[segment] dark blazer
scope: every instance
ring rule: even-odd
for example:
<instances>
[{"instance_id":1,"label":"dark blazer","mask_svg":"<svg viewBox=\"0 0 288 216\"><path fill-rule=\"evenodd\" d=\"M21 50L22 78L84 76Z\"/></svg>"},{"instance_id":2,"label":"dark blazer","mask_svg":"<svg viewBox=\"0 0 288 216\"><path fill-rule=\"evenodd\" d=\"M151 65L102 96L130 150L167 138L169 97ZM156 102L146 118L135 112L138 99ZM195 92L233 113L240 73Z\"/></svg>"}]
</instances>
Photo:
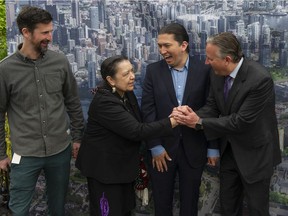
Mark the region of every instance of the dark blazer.
<instances>
[{"instance_id":1,"label":"dark blazer","mask_svg":"<svg viewBox=\"0 0 288 216\"><path fill-rule=\"evenodd\" d=\"M100 182L109 184L116 183L130 183L134 181L138 173L139 163L139 153L140 141L148 138L152 138L169 135L173 134L170 121L167 117L163 120L151 123L141 123L141 118L139 109L136 98L133 92L125 92L129 104L126 106L117 94L113 94L109 91L105 89L98 89L90 105L88 113L88 121L87 125L77 159L75 167L79 168L84 176L94 178Z\"/></svg>"},{"instance_id":2,"label":"dark blazer","mask_svg":"<svg viewBox=\"0 0 288 216\"><path fill-rule=\"evenodd\" d=\"M237 164L241 173L246 181L251 183L271 177L273 173L273 166L281 162L276 114L275 113L275 99L274 84L272 78L265 68L256 62L244 59L243 63L234 81L226 103L224 101L223 91L224 81L224 77L212 74L211 83L211 89L206 106L199 110L198 115L203 118L204 131L207 138L212 139L221 138L221 153L222 155L229 141ZM220 118L210 118L208 117L219 117Z\"/></svg>"},{"instance_id":3,"label":"dark blazer","mask_svg":"<svg viewBox=\"0 0 288 216\"><path fill-rule=\"evenodd\" d=\"M171 72L168 65L164 60L148 65L147 67L145 79L143 86L142 103L141 108L144 122L149 122L165 118L170 115L174 107L178 107L178 104L174 88ZM184 149L190 165L193 167L199 167L204 165L207 161L207 151L208 143L205 138L204 133L185 126L180 126L174 129L174 137L167 137L147 142L149 149L157 145L162 145L173 160L175 158L179 144L179 139L183 139ZM211 70L210 66L204 64L204 63L193 57L189 57L189 63L187 79L182 104L190 106L193 110L197 110L203 106L204 106L209 90L209 78ZM217 145L212 145L208 148L217 148Z\"/></svg>"}]
</instances>

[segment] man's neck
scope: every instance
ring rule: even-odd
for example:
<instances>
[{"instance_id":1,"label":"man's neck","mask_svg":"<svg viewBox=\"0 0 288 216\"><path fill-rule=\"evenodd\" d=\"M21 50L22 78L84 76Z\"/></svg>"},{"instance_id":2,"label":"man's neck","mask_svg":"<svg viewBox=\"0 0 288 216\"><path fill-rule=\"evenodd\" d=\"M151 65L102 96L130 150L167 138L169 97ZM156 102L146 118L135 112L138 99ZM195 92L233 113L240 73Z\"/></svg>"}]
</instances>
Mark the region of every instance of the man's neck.
<instances>
[{"instance_id":1,"label":"man's neck","mask_svg":"<svg viewBox=\"0 0 288 216\"><path fill-rule=\"evenodd\" d=\"M183 59L181 63L182 64L180 64L177 66L173 67L173 69L180 70L184 67L185 67L185 65L189 56L187 52L184 53L186 54L184 54L182 59Z\"/></svg>"},{"instance_id":2,"label":"man's neck","mask_svg":"<svg viewBox=\"0 0 288 216\"><path fill-rule=\"evenodd\" d=\"M234 70L237 66L239 62L235 63L234 63L230 65L229 64L228 73L227 75L230 75Z\"/></svg>"},{"instance_id":3,"label":"man's neck","mask_svg":"<svg viewBox=\"0 0 288 216\"><path fill-rule=\"evenodd\" d=\"M19 50L21 54L30 59L31 59L35 60L39 58L40 54L40 53L34 50L34 48L30 47L24 43L23 44L23 45L20 50Z\"/></svg>"}]
</instances>

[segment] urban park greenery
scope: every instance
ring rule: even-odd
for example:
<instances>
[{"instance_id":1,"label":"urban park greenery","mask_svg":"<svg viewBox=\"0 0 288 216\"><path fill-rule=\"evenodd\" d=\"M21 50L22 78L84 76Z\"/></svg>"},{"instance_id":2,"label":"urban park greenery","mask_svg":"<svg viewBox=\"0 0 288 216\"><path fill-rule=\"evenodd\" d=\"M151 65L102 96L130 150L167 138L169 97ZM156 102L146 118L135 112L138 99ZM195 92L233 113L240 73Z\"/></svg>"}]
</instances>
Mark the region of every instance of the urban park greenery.
<instances>
[{"instance_id":1,"label":"urban park greenery","mask_svg":"<svg viewBox=\"0 0 288 216\"><path fill-rule=\"evenodd\" d=\"M2 59L7 55L7 51L6 46L7 48L6 41L6 20L5 5L5 1L1 0L0 1L0 59Z\"/></svg>"},{"instance_id":2,"label":"urban park greenery","mask_svg":"<svg viewBox=\"0 0 288 216\"><path fill-rule=\"evenodd\" d=\"M4 0L0 0L0 60L6 57L7 55L7 51L6 34L6 13L5 2ZM6 140L7 149L7 153L11 158L11 151L10 132L9 127L7 121L7 120L6 118L5 124Z\"/></svg>"}]
</instances>

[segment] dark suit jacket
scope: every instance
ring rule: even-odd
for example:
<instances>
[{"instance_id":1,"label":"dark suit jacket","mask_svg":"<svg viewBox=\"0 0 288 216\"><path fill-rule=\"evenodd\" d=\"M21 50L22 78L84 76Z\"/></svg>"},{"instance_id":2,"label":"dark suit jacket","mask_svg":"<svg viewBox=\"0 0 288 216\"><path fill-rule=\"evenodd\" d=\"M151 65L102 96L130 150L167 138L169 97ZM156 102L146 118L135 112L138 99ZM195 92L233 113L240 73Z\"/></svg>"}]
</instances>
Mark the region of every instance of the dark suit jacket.
<instances>
[{"instance_id":1,"label":"dark suit jacket","mask_svg":"<svg viewBox=\"0 0 288 216\"><path fill-rule=\"evenodd\" d=\"M277 122L275 111L275 101L274 84L270 75L263 66L255 62L244 59L243 63L234 81L226 103L224 101L223 91L224 81L224 77L212 74L211 83L211 89L206 106L199 110L198 115L203 118L204 131L207 138L212 139L221 138L221 153L222 155L227 145L227 141L231 144L232 150L236 161L241 173L247 182L251 183L271 177L273 170L273 166L281 162Z\"/></svg>"},{"instance_id":2,"label":"dark suit jacket","mask_svg":"<svg viewBox=\"0 0 288 216\"><path fill-rule=\"evenodd\" d=\"M165 60L160 61L149 65L147 67L145 79L143 86L142 103L141 108L144 122L149 122L165 118L170 115L174 107L178 107L178 104L174 88L171 72ZM184 148L188 161L192 167L199 167L204 165L207 161L207 149L208 143L204 135L204 133L185 126L179 126L174 131L174 137L165 137L161 139L153 140L149 141L148 144L149 149L157 145L162 145L168 153L172 160L175 158L179 145L179 139L183 139ZM203 106L204 106L209 90L209 78L211 70L210 66L206 65L197 59L189 57L189 66L182 104L190 106L193 110L197 110ZM208 148L217 148L217 145L211 146Z\"/></svg>"},{"instance_id":3,"label":"dark suit jacket","mask_svg":"<svg viewBox=\"0 0 288 216\"><path fill-rule=\"evenodd\" d=\"M130 104L129 106L125 105L118 96L105 89L98 89L90 105L88 113L88 121L87 125L77 159L76 163L76 167L80 169L83 175L87 177L91 177L103 183L129 183L134 181L138 173L139 163L139 153L140 141L147 138L153 138L173 134L170 121L167 117L163 120L151 123L141 123L140 111L137 102L136 98L133 92L125 92Z\"/></svg>"}]
</instances>

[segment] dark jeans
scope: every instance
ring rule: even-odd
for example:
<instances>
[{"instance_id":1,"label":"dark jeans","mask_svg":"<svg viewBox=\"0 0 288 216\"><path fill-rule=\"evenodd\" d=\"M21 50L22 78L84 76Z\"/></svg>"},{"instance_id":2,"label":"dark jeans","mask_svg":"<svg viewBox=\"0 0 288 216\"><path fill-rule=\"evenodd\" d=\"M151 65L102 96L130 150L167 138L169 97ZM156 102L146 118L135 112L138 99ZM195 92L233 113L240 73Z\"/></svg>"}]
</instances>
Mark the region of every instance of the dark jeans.
<instances>
[{"instance_id":1,"label":"dark jeans","mask_svg":"<svg viewBox=\"0 0 288 216\"><path fill-rule=\"evenodd\" d=\"M40 173L43 169L45 175L46 183L46 191L48 202L49 215L54 216L65 216L65 208L64 210L65 201L69 180L70 169L71 151L71 144L65 150L58 154L52 156L46 157L21 157L20 164L11 164L10 183L10 198L9 207L13 214L13 216L28 216L31 202L34 194L36 184Z\"/></svg>"}]
</instances>

